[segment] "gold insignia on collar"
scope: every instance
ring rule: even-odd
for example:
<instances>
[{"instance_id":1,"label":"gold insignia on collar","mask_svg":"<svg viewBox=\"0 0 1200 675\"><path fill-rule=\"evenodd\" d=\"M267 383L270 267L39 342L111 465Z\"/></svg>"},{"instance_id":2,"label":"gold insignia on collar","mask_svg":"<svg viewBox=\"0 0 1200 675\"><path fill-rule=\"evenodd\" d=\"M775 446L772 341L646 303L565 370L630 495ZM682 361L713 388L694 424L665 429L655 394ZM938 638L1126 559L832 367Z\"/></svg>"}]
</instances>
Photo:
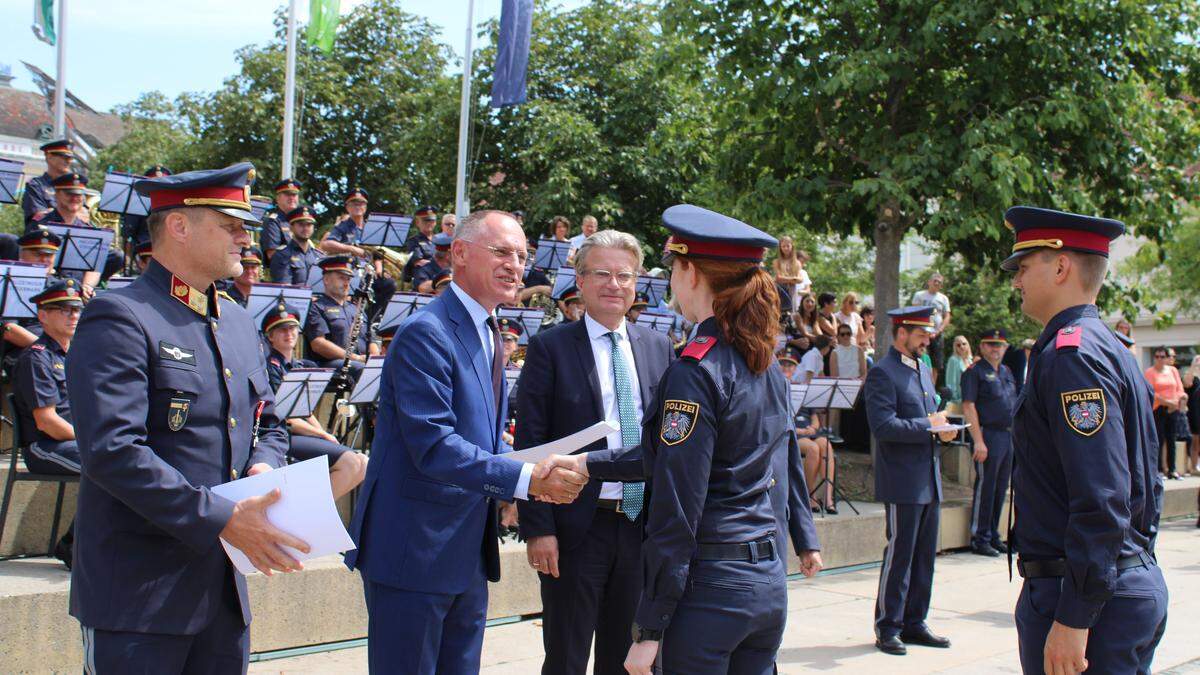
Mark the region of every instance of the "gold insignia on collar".
<instances>
[{"instance_id":1,"label":"gold insignia on collar","mask_svg":"<svg viewBox=\"0 0 1200 675\"><path fill-rule=\"evenodd\" d=\"M185 282L172 274L171 283L171 290L172 296L201 316L207 316L208 310L208 297L204 292L193 288Z\"/></svg>"}]
</instances>

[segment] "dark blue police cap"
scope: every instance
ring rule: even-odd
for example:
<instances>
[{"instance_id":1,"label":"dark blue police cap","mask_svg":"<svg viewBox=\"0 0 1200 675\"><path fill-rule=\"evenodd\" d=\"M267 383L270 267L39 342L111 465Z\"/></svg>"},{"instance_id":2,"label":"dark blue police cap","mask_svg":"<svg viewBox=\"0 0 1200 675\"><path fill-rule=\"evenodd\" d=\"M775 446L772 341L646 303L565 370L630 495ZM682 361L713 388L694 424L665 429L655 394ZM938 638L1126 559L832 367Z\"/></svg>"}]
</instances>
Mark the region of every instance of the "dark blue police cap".
<instances>
[{"instance_id":1,"label":"dark blue police cap","mask_svg":"<svg viewBox=\"0 0 1200 675\"><path fill-rule=\"evenodd\" d=\"M497 320L498 327L498 331L502 337L510 337L514 339L519 339L524 331L524 327L519 320L504 317Z\"/></svg>"},{"instance_id":2,"label":"dark blue police cap","mask_svg":"<svg viewBox=\"0 0 1200 675\"><path fill-rule=\"evenodd\" d=\"M244 247L241 251L241 261L243 265L248 264L253 264L262 265L262 252L256 247Z\"/></svg>"},{"instance_id":3,"label":"dark blue police cap","mask_svg":"<svg viewBox=\"0 0 1200 675\"><path fill-rule=\"evenodd\" d=\"M155 176L165 176L173 174L168 168L160 164L155 164L146 169L143 175L148 177Z\"/></svg>"},{"instance_id":4,"label":"dark blue police cap","mask_svg":"<svg viewBox=\"0 0 1200 675\"><path fill-rule=\"evenodd\" d=\"M1016 232L1016 240L1010 256L1000 266L1007 271L1015 271L1021 258L1033 251L1043 249L1072 251L1108 257L1111 241L1122 235L1126 228L1122 221L1027 206L1015 206L1005 212L1005 224Z\"/></svg>"},{"instance_id":5,"label":"dark blue police cap","mask_svg":"<svg viewBox=\"0 0 1200 675\"><path fill-rule=\"evenodd\" d=\"M645 309L649 303L649 298L647 294L643 292L636 292L634 301L631 306L631 309Z\"/></svg>"},{"instance_id":6,"label":"dark blue police cap","mask_svg":"<svg viewBox=\"0 0 1200 675\"><path fill-rule=\"evenodd\" d=\"M299 193L302 188L302 184L297 180L290 178L286 178L275 184L274 188L275 194L286 193Z\"/></svg>"},{"instance_id":7,"label":"dark blue police cap","mask_svg":"<svg viewBox=\"0 0 1200 675\"><path fill-rule=\"evenodd\" d=\"M672 233L664 250L663 264L669 266L675 255L709 259L751 262L762 262L767 248L776 248L778 242L776 238L739 220L694 205L682 204L667 208L662 215L663 224Z\"/></svg>"},{"instance_id":8,"label":"dark blue police cap","mask_svg":"<svg viewBox=\"0 0 1200 675\"><path fill-rule=\"evenodd\" d=\"M1007 344L1007 334L1005 330L1001 328L996 328L985 331L981 333L979 339L981 343L1002 343Z\"/></svg>"},{"instance_id":9,"label":"dark blue police cap","mask_svg":"<svg viewBox=\"0 0 1200 675\"><path fill-rule=\"evenodd\" d=\"M67 139L56 139L43 144L38 148L43 152L49 154L54 154L63 155L69 157L74 157L73 149L71 141Z\"/></svg>"},{"instance_id":10,"label":"dark blue police cap","mask_svg":"<svg viewBox=\"0 0 1200 675\"><path fill-rule=\"evenodd\" d=\"M300 323L298 315L290 310L285 303L280 303L264 316L261 325L261 329L264 334L268 334L274 329L282 326L291 325L299 326Z\"/></svg>"},{"instance_id":11,"label":"dark blue police cap","mask_svg":"<svg viewBox=\"0 0 1200 675\"><path fill-rule=\"evenodd\" d=\"M436 218L436 210L433 206L425 205L417 209L414 214L416 217L429 218Z\"/></svg>"},{"instance_id":12,"label":"dark blue police cap","mask_svg":"<svg viewBox=\"0 0 1200 675\"><path fill-rule=\"evenodd\" d=\"M453 240L453 237L444 233L436 233L431 239L435 247L440 250L449 250Z\"/></svg>"},{"instance_id":13,"label":"dark blue police cap","mask_svg":"<svg viewBox=\"0 0 1200 675\"><path fill-rule=\"evenodd\" d=\"M432 280L432 284L435 290L436 289L451 282L453 279L452 271L449 269L442 269Z\"/></svg>"},{"instance_id":14,"label":"dark blue police cap","mask_svg":"<svg viewBox=\"0 0 1200 675\"><path fill-rule=\"evenodd\" d=\"M312 208L306 205L302 205L288 212L285 216L289 223L305 220L315 222L316 218L315 213Z\"/></svg>"},{"instance_id":15,"label":"dark blue police cap","mask_svg":"<svg viewBox=\"0 0 1200 675\"><path fill-rule=\"evenodd\" d=\"M893 325L900 325L908 327L933 328L934 324L931 317L934 310L933 306L912 306L908 307L895 309L887 311Z\"/></svg>"},{"instance_id":16,"label":"dark blue police cap","mask_svg":"<svg viewBox=\"0 0 1200 675\"><path fill-rule=\"evenodd\" d=\"M63 191L69 193L83 193L86 188L88 181L87 177L81 174L72 172L68 172L52 180L51 184L56 191Z\"/></svg>"},{"instance_id":17,"label":"dark blue police cap","mask_svg":"<svg viewBox=\"0 0 1200 675\"><path fill-rule=\"evenodd\" d=\"M801 355L798 349L790 345L787 346L776 355L779 362L790 362L798 365L801 359Z\"/></svg>"},{"instance_id":18,"label":"dark blue police cap","mask_svg":"<svg viewBox=\"0 0 1200 675\"><path fill-rule=\"evenodd\" d=\"M40 308L57 307L83 307L83 301L77 283L72 279L50 281L42 291L29 299Z\"/></svg>"},{"instance_id":19,"label":"dark blue police cap","mask_svg":"<svg viewBox=\"0 0 1200 675\"><path fill-rule=\"evenodd\" d=\"M390 343L394 338L400 324L396 323L384 328L380 329L377 334L383 344Z\"/></svg>"},{"instance_id":20,"label":"dark blue police cap","mask_svg":"<svg viewBox=\"0 0 1200 675\"><path fill-rule=\"evenodd\" d=\"M350 255L334 255L322 258L317 263L324 273L328 273L335 272L353 276L353 272L352 259Z\"/></svg>"},{"instance_id":21,"label":"dark blue police cap","mask_svg":"<svg viewBox=\"0 0 1200 675\"><path fill-rule=\"evenodd\" d=\"M355 187L347 192L344 201L346 203L353 201L361 201L365 202L369 200L369 195L367 191L360 187Z\"/></svg>"},{"instance_id":22,"label":"dark blue police cap","mask_svg":"<svg viewBox=\"0 0 1200 675\"><path fill-rule=\"evenodd\" d=\"M250 184L254 181L255 173L254 166L246 161L221 169L191 171L155 178L146 178L135 181L133 187L138 193L149 197L151 213L177 208L196 207L207 207L250 223L260 223L259 219L252 213L250 203Z\"/></svg>"},{"instance_id":23,"label":"dark blue police cap","mask_svg":"<svg viewBox=\"0 0 1200 675\"><path fill-rule=\"evenodd\" d=\"M58 251L61 245L61 238L56 234L45 228L37 228L29 231L18 238L18 244L20 249L32 249L52 251Z\"/></svg>"}]
</instances>

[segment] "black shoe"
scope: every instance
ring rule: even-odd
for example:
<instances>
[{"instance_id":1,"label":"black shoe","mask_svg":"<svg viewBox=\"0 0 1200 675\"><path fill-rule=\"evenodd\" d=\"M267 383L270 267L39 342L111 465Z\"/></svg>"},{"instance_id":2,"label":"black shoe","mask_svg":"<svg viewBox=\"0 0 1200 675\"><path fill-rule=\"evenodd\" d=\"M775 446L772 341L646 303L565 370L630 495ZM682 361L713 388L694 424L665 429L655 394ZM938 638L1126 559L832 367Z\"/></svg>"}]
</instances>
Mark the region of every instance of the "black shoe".
<instances>
[{"instance_id":1,"label":"black shoe","mask_svg":"<svg viewBox=\"0 0 1200 675\"><path fill-rule=\"evenodd\" d=\"M837 515L838 513L836 506L829 506L825 508L825 513L832 515Z\"/></svg>"},{"instance_id":2,"label":"black shoe","mask_svg":"<svg viewBox=\"0 0 1200 675\"><path fill-rule=\"evenodd\" d=\"M904 643L937 648L949 648L951 644L949 639L932 633L927 626L921 626L903 630L899 637Z\"/></svg>"},{"instance_id":3,"label":"black shoe","mask_svg":"<svg viewBox=\"0 0 1200 675\"><path fill-rule=\"evenodd\" d=\"M970 549L972 553L977 555L995 558L1001 556L1000 552L988 545L975 545L973 544Z\"/></svg>"},{"instance_id":4,"label":"black shoe","mask_svg":"<svg viewBox=\"0 0 1200 675\"><path fill-rule=\"evenodd\" d=\"M874 642L877 649L885 653L893 655L906 655L907 650L905 645L898 636L891 636L886 638L880 637Z\"/></svg>"},{"instance_id":5,"label":"black shoe","mask_svg":"<svg viewBox=\"0 0 1200 675\"><path fill-rule=\"evenodd\" d=\"M1005 543L998 541L991 543L991 547L1001 554L1005 554L1009 552L1008 546Z\"/></svg>"},{"instance_id":6,"label":"black shoe","mask_svg":"<svg viewBox=\"0 0 1200 675\"><path fill-rule=\"evenodd\" d=\"M54 556L62 562L68 571L72 569L72 557L73 553L71 544L64 539L59 540L55 546L54 552Z\"/></svg>"}]
</instances>

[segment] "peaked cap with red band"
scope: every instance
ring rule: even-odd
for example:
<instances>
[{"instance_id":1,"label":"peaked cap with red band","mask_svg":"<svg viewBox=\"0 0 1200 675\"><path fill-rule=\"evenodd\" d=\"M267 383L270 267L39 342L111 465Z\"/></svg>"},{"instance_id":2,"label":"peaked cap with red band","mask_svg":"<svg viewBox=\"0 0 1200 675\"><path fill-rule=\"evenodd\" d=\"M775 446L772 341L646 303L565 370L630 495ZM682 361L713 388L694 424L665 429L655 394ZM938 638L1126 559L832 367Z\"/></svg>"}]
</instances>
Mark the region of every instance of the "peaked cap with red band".
<instances>
[{"instance_id":1,"label":"peaked cap with red band","mask_svg":"<svg viewBox=\"0 0 1200 675\"><path fill-rule=\"evenodd\" d=\"M887 311L893 325L905 326L911 328L915 327L920 328L932 329L935 325L931 317L935 307L929 306L910 306L910 307L894 309Z\"/></svg>"},{"instance_id":2,"label":"peaked cap with red band","mask_svg":"<svg viewBox=\"0 0 1200 675\"><path fill-rule=\"evenodd\" d=\"M1122 221L1027 206L1015 206L1005 212L1005 224L1016 232L1016 240L1010 256L1000 266L1007 271L1016 271L1020 259L1032 251L1043 249L1072 251L1108 257L1111 241L1124 234L1126 228Z\"/></svg>"},{"instance_id":3,"label":"peaked cap with red band","mask_svg":"<svg viewBox=\"0 0 1200 675\"><path fill-rule=\"evenodd\" d=\"M286 178L275 184L274 188L275 194L286 193L299 193L302 188L302 183L291 178Z\"/></svg>"},{"instance_id":4,"label":"peaked cap with red band","mask_svg":"<svg viewBox=\"0 0 1200 675\"><path fill-rule=\"evenodd\" d=\"M29 231L22 235L18 240L19 249L27 249L51 251L57 251L60 249L61 239L58 235L45 228L37 228Z\"/></svg>"},{"instance_id":5,"label":"peaked cap with red band","mask_svg":"<svg viewBox=\"0 0 1200 675\"><path fill-rule=\"evenodd\" d=\"M43 144L38 148L44 153L62 155L69 157L74 157L73 148L71 141L64 139L56 139Z\"/></svg>"},{"instance_id":6,"label":"peaked cap with red band","mask_svg":"<svg viewBox=\"0 0 1200 675\"><path fill-rule=\"evenodd\" d=\"M511 337L518 340L524 332L524 327L519 320L504 317L497 320L498 330L502 337Z\"/></svg>"},{"instance_id":7,"label":"peaked cap with red band","mask_svg":"<svg viewBox=\"0 0 1200 675\"><path fill-rule=\"evenodd\" d=\"M293 325L300 326L299 316L290 310L285 304L281 303L264 317L261 327L263 333L268 334L274 329L282 326Z\"/></svg>"},{"instance_id":8,"label":"peaked cap with red band","mask_svg":"<svg viewBox=\"0 0 1200 675\"><path fill-rule=\"evenodd\" d=\"M980 334L980 343L1001 343L1006 344L1008 343L1006 330L997 328L999 329L991 329Z\"/></svg>"},{"instance_id":9,"label":"peaked cap with red band","mask_svg":"<svg viewBox=\"0 0 1200 675\"><path fill-rule=\"evenodd\" d=\"M352 277L354 273L350 255L335 255L325 257L319 260L317 264L322 270L323 274L328 273L340 273Z\"/></svg>"},{"instance_id":10,"label":"peaked cap with red band","mask_svg":"<svg viewBox=\"0 0 1200 675\"><path fill-rule=\"evenodd\" d=\"M255 176L254 166L246 161L221 169L191 171L173 175L137 180L133 186L138 193L150 198L150 213L176 208L193 207L206 207L256 225L260 220L252 212L250 202L250 185Z\"/></svg>"},{"instance_id":11,"label":"peaked cap with red band","mask_svg":"<svg viewBox=\"0 0 1200 675\"><path fill-rule=\"evenodd\" d=\"M662 219L664 226L672 233L666 244L662 261L665 267L671 265L675 255L699 258L760 263L764 259L767 249L778 247L778 242L776 238L739 220L694 205L682 204L670 207L663 212Z\"/></svg>"},{"instance_id":12,"label":"peaked cap with red band","mask_svg":"<svg viewBox=\"0 0 1200 675\"><path fill-rule=\"evenodd\" d=\"M300 221L305 221L315 222L316 218L315 213L312 208L306 205L302 205L292 210L285 215L289 223L292 223Z\"/></svg>"},{"instance_id":13,"label":"peaked cap with red band","mask_svg":"<svg viewBox=\"0 0 1200 675\"><path fill-rule=\"evenodd\" d=\"M70 193L81 193L86 189L88 181L86 177L78 173L70 172L56 178L51 181L53 188L57 191L62 191Z\"/></svg>"},{"instance_id":14,"label":"peaked cap with red band","mask_svg":"<svg viewBox=\"0 0 1200 675\"><path fill-rule=\"evenodd\" d=\"M29 299L34 303L40 308L50 306L83 307L83 301L76 283L73 279L67 279L50 282L43 291Z\"/></svg>"}]
</instances>

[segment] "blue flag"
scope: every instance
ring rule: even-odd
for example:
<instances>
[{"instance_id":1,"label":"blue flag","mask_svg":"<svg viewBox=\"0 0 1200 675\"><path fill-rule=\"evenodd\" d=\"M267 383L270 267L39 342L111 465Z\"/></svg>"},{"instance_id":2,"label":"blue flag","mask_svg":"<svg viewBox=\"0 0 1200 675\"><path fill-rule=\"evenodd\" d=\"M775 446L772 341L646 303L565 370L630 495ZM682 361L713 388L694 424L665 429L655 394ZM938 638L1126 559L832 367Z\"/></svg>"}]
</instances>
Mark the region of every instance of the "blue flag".
<instances>
[{"instance_id":1,"label":"blue flag","mask_svg":"<svg viewBox=\"0 0 1200 675\"><path fill-rule=\"evenodd\" d=\"M526 77L529 54L531 28L533 8L533 0L502 0L502 7L493 85L490 107L498 108L522 103L526 101Z\"/></svg>"}]
</instances>

